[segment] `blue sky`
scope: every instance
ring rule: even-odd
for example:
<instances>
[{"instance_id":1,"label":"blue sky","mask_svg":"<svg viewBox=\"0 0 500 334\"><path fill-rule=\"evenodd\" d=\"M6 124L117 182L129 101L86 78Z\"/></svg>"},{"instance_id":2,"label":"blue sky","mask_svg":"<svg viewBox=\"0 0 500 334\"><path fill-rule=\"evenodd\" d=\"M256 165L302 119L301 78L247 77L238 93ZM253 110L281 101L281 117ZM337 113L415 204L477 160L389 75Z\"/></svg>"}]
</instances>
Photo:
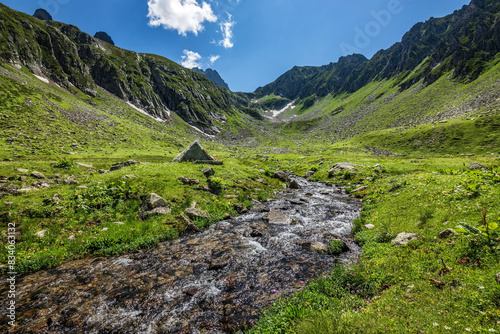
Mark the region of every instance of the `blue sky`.
<instances>
[{"instance_id":1,"label":"blue sky","mask_svg":"<svg viewBox=\"0 0 500 334\"><path fill-rule=\"evenodd\" d=\"M56 20L77 26L83 31L92 35L97 31L105 31L111 36L117 46L134 51L158 54L188 67L197 66L216 69L233 91L253 91L258 87L271 82L295 65L323 65L337 61L340 56L354 52L362 53L369 58L378 50L387 48L400 40L405 32L418 22L447 15L467 4L468 0L236 0L0 0L4 5L32 15L37 8L46 8Z\"/></svg>"}]
</instances>

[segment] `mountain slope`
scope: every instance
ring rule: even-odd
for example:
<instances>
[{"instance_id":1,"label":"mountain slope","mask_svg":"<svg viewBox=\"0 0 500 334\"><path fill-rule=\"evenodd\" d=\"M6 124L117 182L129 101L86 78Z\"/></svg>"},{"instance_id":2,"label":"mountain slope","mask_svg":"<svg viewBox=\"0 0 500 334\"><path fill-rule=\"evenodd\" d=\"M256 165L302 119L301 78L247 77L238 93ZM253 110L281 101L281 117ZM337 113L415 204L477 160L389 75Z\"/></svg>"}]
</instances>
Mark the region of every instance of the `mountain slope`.
<instances>
[{"instance_id":1,"label":"mountain slope","mask_svg":"<svg viewBox=\"0 0 500 334\"><path fill-rule=\"evenodd\" d=\"M220 126L235 110L235 97L228 91L216 85L201 74L183 67L163 57L124 50L102 41L80 31L77 27L53 21L44 21L16 11L0 4L0 59L17 67L25 66L34 74L48 78L59 85L71 91L76 87L89 96L95 96L98 86L146 111L151 115L166 120L171 118L173 112L180 116L184 121L208 134L216 134L220 132Z\"/></svg>"},{"instance_id":2,"label":"mountain slope","mask_svg":"<svg viewBox=\"0 0 500 334\"><path fill-rule=\"evenodd\" d=\"M443 18L432 18L425 22L416 24L400 41L388 49L379 51L369 60L360 55L353 55L340 58L339 62L320 67L295 67L270 84L257 89L255 93L260 97L273 93L292 100L299 98L303 99L315 95L323 97L330 93L336 95L344 92L353 93L374 80L380 80L398 77L396 82L403 90L422 79L427 84L432 83L444 73L453 70L452 78L470 81L476 79L484 70L487 62L495 57L500 50L500 3L495 0L473 0L469 5ZM418 73L412 71L420 65Z\"/></svg>"}]
</instances>

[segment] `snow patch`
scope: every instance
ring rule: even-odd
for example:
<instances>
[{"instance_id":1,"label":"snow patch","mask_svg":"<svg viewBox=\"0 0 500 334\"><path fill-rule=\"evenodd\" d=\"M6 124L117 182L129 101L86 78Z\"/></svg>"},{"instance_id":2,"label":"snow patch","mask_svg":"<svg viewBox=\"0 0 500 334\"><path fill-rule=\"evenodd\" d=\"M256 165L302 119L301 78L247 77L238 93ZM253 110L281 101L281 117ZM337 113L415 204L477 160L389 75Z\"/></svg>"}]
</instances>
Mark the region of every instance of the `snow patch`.
<instances>
[{"instance_id":1,"label":"snow patch","mask_svg":"<svg viewBox=\"0 0 500 334\"><path fill-rule=\"evenodd\" d=\"M46 78L36 75L33 75L41 81L48 84L51 82Z\"/></svg>"},{"instance_id":2,"label":"snow patch","mask_svg":"<svg viewBox=\"0 0 500 334\"><path fill-rule=\"evenodd\" d=\"M137 107L131 103L130 102L126 102L129 106L142 114L143 114L159 122L164 122L166 121L160 118L156 117L155 117L151 115L142 109L141 109ZM167 112L168 116L170 116L170 112L168 109Z\"/></svg>"},{"instance_id":3,"label":"snow patch","mask_svg":"<svg viewBox=\"0 0 500 334\"><path fill-rule=\"evenodd\" d=\"M267 111L273 115L267 118L275 118L282 113L289 109L293 109L292 110L297 106L292 105L296 102L294 101L292 101L283 108L284 109L278 110L271 110Z\"/></svg>"}]
</instances>

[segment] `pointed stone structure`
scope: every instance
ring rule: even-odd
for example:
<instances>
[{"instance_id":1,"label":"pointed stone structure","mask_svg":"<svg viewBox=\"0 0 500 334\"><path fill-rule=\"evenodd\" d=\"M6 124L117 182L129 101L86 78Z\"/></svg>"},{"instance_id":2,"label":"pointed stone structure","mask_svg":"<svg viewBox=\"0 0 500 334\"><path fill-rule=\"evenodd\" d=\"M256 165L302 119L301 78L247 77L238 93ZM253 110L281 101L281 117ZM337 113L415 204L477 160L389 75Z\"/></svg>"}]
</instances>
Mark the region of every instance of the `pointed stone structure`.
<instances>
[{"instance_id":1,"label":"pointed stone structure","mask_svg":"<svg viewBox=\"0 0 500 334\"><path fill-rule=\"evenodd\" d=\"M213 161L215 160L208 152L204 150L201 144L198 140L195 140L189 147L172 160L173 162L177 162L192 161L190 162L199 161Z\"/></svg>"}]
</instances>

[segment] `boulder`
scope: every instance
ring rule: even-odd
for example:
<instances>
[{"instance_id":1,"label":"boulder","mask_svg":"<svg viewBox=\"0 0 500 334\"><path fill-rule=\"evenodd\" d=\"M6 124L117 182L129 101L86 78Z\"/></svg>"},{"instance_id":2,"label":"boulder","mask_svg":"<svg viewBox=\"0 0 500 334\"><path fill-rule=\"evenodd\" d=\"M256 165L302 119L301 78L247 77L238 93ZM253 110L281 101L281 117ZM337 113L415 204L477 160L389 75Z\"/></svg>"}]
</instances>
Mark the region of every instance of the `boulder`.
<instances>
[{"instance_id":1,"label":"boulder","mask_svg":"<svg viewBox=\"0 0 500 334\"><path fill-rule=\"evenodd\" d=\"M445 239L457 234L458 233L454 230L450 228L449 228L442 231L438 234L438 237L441 239Z\"/></svg>"},{"instance_id":2,"label":"boulder","mask_svg":"<svg viewBox=\"0 0 500 334\"><path fill-rule=\"evenodd\" d=\"M267 222L267 223L278 224L287 224L289 219L286 215L280 212L276 211L270 211L265 215L263 216L263 220Z\"/></svg>"},{"instance_id":3,"label":"boulder","mask_svg":"<svg viewBox=\"0 0 500 334\"><path fill-rule=\"evenodd\" d=\"M193 223L186 217L182 215L180 215L179 214L178 219L184 222L185 226L184 231L183 229L182 235L186 235L198 233L201 231L199 227L198 227Z\"/></svg>"},{"instance_id":4,"label":"boulder","mask_svg":"<svg viewBox=\"0 0 500 334\"><path fill-rule=\"evenodd\" d=\"M408 242L413 240L417 240L418 238L417 234L413 233L401 232L403 233L399 233L391 242L394 244L399 245L406 245Z\"/></svg>"},{"instance_id":5,"label":"boulder","mask_svg":"<svg viewBox=\"0 0 500 334\"><path fill-rule=\"evenodd\" d=\"M328 250L328 245L325 244L321 242L303 242L299 245L306 249L320 253L326 253Z\"/></svg>"},{"instance_id":6,"label":"boulder","mask_svg":"<svg viewBox=\"0 0 500 334\"><path fill-rule=\"evenodd\" d=\"M46 178L45 175L37 171L33 171L31 174L32 177L39 179L44 179Z\"/></svg>"},{"instance_id":7,"label":"boulder","mask_svg":"<svg viewBox=\"0 0 500 334\"><path fill-rule=\"evenodd\" d=\"M202 170L202 171L205 176L205 177L209 178L208 177L215 175L215 172L212 167L207 167Z\"/></svg>"},{"instance_id":8,"label":"boulder","mask_svg":"<svg viewBox=\"0 0 500 334\"><path fill-rule=\"evenodd\" d=\"M173 162L198 161L214 161L215 159L205 150L203 148L200 142L197 140L190 145L181 153L173 159Z\"/></svg>"},{"instance_id":9,"label":"boulder","mask_svg":"<svg viewBox=\"0 0 500 334\"><path fill-rule=\"evenodd\" d=\"M469 164L468 168L471 170L486 170L488 169L484 166L478 163L473 163Z\"/></svg>"},{"instance_id":10,"label":"boulder","mask_svg":"<svg viewBox=\"0 0 500 334\"><path fill-rule=\"evenodd\" d=\"M301 189L301 187L299 183L297 182L299 181L293 180L290 183L290 189Z\"/></svg>"},{"instance_id":11,"label":"boulder","mask_svg":"<svg viewBox=\"0 0 500 334\"><path fill-rule=\"evenodd\" d=\"M21 173L27 174L29 171L28 169L19 168L15 169L15 170Z\"/></svg>"},{"instance_id":12,"label":"boulder","mask_svg":"<svg viewBox=\"0 0 500 334\"><path fill-rule=\"evenodd\" d=\"M129 160L127 161L114 164L110 167L110 171L115 171L128 166L136 164L138 164L140 163L134 160Z\"/></svg>"},{"instance_id":13,"label":"boulder","mask_svg":"<svg viewBox=\"0 0 500 334\"><path fill-rule=\"evenodd\" d=\"M45 232L46 234L47 230L42 230L40 231L35 233L34 235L40 238L44 238L45 236Z\"/></svg>"},{"instance_id":14,"label":"boulder","mask_svg":"<svg viewBox=\"0 0 500 334\"><path fill-rule=\"evenodd\" d=\"M313 171L309 171L305 173L304 178L308 179L316 173Z\"/></svg>"},{"instance_id":15,"label":"boulder","mask_svg":"<svg viewBox=\"0 0 500 334\"><path fill-rule=\"evenodd\" d=\"M113 40L112 39L106 32L100 31L95 33L94 37L108 43L112 45L115 45Z\"/></svg>"},{"instance_id":16,"label":"boulder","mask_svg":"<svg viewBox=\"0 0 500 334\"><path fill-rule=\"evenodd\" d=\"M276 178L283 182L290 182L290 178L289 177L285 172L281 171L275 171L274 174L274 178Z\"/></svg>"},{"instance_id":17,"label":"boulder","mask_svg":"<svg viewBox=\"0 0 500 334\"><path fill-rule=\"evenodd\" d=\"M47 21L51 21L53 20L52 17L49 12L48 12L44 9L40 9L42 8L38 9L37 9L33 15L35 17L41 20Z\"/></svg>"},{"instance_id":18,"label":"boulder","mask_svg":"<svg viewBox=\"0 0 500 334\"><path fill-rule=\"evenodd\" d=\"M189 218L193 220L196 219L205 219L210 217L209 213L205 211L199 209L193 208L189 208L184 211L184 212Z\"/></svg>"}]
</instances>

